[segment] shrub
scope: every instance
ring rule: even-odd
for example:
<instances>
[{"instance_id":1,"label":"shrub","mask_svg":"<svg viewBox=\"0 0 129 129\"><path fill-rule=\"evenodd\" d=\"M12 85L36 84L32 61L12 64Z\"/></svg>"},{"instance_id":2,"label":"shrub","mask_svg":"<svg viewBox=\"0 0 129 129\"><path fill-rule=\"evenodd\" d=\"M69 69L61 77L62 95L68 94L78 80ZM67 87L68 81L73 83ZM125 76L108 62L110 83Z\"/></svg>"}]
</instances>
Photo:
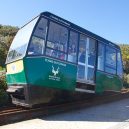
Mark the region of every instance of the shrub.
<instances>
[{"instance_id":1,"label":"shrub","mask_svg":"<svg viewBox=\"0 0 129 129\"><path fill-rule=\"evenodd\" d=\"M123 84L125 88L129 88L129 74L124 73L123 80Z\"/></svg>"},{"instance_id":2,"label":"shrub","mask_svg":"<svg viewBox=\"0 0 129 129\"><path fill-rule=\"evenodd\" d=\"M8 103L8 95L6 91L7 87L6 81L5 77L1 77L3 78L0 78L0 105L4 105Z\"/></svg>"},{"instance_id":3,"label":"shrub","mask_svg":"<svg viewBox=\"0 0 129 129\"><path fill-rule=\"evenodd\" d=\"M7 92L3 89L0 89L0 104L1 106L4 105L8 104L8 96Z\"/></svg>"},{"instance_id":4,"label":"shrub","mask_svg":"<svg viewBox=\"0 0 129 129\"><path fill-rule=\"evenodd\" d=\"M2 89L6 90L7 89L7 85L5 77L6 76L0 78L0 89Z\"/></svg>"},{"instance_id":5,"label":"shrub","mask_svg":"<svg viewBox=\"0 0 129 129\"><path fill-rule=\"evenodd\" d=\"M0 71L4 70L3 69L1 65L0 67Z\"/></svg>"}]
</instances>

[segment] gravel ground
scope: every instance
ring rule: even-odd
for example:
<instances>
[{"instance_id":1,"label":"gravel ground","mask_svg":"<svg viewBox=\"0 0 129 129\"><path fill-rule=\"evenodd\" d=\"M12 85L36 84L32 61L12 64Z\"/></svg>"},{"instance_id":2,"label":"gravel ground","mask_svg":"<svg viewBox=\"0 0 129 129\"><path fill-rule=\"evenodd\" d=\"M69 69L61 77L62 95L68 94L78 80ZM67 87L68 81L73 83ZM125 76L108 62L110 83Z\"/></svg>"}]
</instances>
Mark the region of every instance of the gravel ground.
<instances>
[{"instance_id":1,"label":"gravel ground","mask_svg":"<svg viewBox=\"0 0 129 129\"><path fill-rule=\"evenodd\" d=\"M111 103L101 105L92 107L91 108L83 109L72 111L66 113L62 113L54 115L44 117L26 121L20 122L14 124L4 125L6 126L1 126L0 129L129 129L129 99L125 99L123 100Z\"/></svg>"}]
</instances>

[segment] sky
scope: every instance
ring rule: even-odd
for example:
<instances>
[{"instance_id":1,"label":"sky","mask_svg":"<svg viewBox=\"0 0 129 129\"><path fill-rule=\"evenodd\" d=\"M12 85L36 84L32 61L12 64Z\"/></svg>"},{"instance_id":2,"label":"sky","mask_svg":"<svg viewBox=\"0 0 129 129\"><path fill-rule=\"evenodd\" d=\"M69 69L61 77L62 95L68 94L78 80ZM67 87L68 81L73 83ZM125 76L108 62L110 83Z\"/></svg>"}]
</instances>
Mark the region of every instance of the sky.
<instances>
[{"instance_id":1,"label":"sky","mask_svg":"<svg viewBox=\"0 0 129 129\"><path fill-rule=\"evenodd\" d=\"M41 13L41 12L48 11L57 15L84 28L106 39L115 43L129 44L129 0L1 0L0 3L0 24L5 25L9 25L21 27L33 18Z\"/></svg>"}]
</instances>

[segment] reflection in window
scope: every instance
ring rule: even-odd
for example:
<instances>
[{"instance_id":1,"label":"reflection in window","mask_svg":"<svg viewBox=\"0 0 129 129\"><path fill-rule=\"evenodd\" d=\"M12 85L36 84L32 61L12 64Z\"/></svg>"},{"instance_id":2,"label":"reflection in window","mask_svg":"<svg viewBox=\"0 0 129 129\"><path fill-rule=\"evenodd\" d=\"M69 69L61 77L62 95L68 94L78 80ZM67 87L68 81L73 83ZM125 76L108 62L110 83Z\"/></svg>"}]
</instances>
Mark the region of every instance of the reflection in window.
<instances>
[{"instance_id":1,"label":"reflection in window","mask_svg":"<svg viewBox=\"0 0 129 129\"><path fill-rule=\"evenodd\" d=\"M66 54L63 53L52 49L48 49L47 47L46 51L46 55L49 56L63 60L66 60Z\"/></svg>"},{"instance_id":2,"label":"reflection in window","mask_svg":"<svg viewBox=\"0 0 129 129\"><path fill-rule=\"evenodd\" d=\"M26 44L24 45L23 45L14 50L10 50L9 54L8 55L8 60L15 59L22 56L26 48Z\"/></svg>"},{"instance_id":3,"label":"reflection in window","mask_svg":"<svg viewBox=\"0 0 129 129\"><path fill-rule=\"evenodd\" d=\"M47 48L48 47L64 52L67 52L67 48L68 34L68 29L62 26L52 22L50 22L49 31L47 44Z\"/></svg>"},{"instance_id":4,"label":"reflection in window","mask_svg":"<svg viewBox=\"0 0 129 129\"><path fill-rule=\"evenodd\" d=\"M28 50L28 55L39 55L43 54L44 48L44 40L40 38L33 36Z\"/></svg>"},{"instance_id":5,"label":"reflection in window","mask_svg":"<svg viewBox=\"0 0 129 129\"><path fill-rule=\"evenodd\" d=\"M104 54L105 49L105 45L101 43L99 43L98 48L98 70L100 70L104 71L104 62L105 52Z\"/></svg>"},{"instance_id":6,"label":"reflection in window","mask_svg":"<svg viewBox=\"0 0 129 129\"><path fill-rule=\"evenodd\" d=\"M107 73L116 74L116 69L111 68L107 67L105 67L105 70Z\"/></svg>"},{"instance_id":7,"label":"reflection in window","mask_svg":"<svg viewBox=\"0 0 129 129\"><path fill-rule=\"evenodd\" d=\"M33 30L36 23L39 17L37 17L37 18L33 20L29 23L20 29L16 35L10 47L8 55L6 62L6 63L12 61L17 60L15 59L19 59L21 58L25 55L28 44Z\"/></svg>"},{"instance_id":8,"label":"reflection in window","mask_svg":"<svg viewBox=\"0 0 129 129\"><path fill-rule=\"evenodd\" d=\"M87 79L88 80L93 82L94 80L94 69L92 68L88 68L88 72Z\"/></svg>"},{"instance_id":9,"label":"reflection in window","mask_svg":"<svg viewBox=\"0 0 129 129\"><path fill-rule=\"evenodd\" d=\"M109 73L115 74L116 72L116 50L108 46L106 46L106 56L105 67L105 71Z\"/></svg>"},{"instance_id":10,"label":"reflection in window","mask_svg":"<svg viewBox=\"0 0 129 129\"><path fill-rule=\"evenodd\" d=\"M118 74L121 78L122 77L123 71L122 61L121 54L118 50L117 55L117 76Z\"/></svg>"},{"instance_id":11,"label":"reflection in window","mask_svg":"<svg viewBox=\"0 0 129 129\"><path fill-rule=\"evenodd\" d=\"M95 52L96 47L96 43L95 45L96 41L90 38L89 39L89 44L88 57L88 65L90 65L94 66L95 64L95 58L96 56L95 57L96 51Z\"/></svg>"},{"instance_id":12,"label":"reflection in window","mask_svg":"<svg viewBox=\"0 0 129 129\"><path fill-rule=\"evenodd\" d=\"M79 49L78 61L82 63L85 63L86 57L86 51L87 37L86 36L80 35Z\"/></svg>"},{"instance_id":13,"label":"reflection in window","mask_svg":"<svg viewBox=\"0 0 129 129\"><path fill-rule=\"evenodd\" d=\"M47 20L43 18L42 17L37 25L32 38L28 49L28 55L42 55L44 51L45 43L46 32L47 24Z\"/></svg>"},{"instance_id":14,"label":"reflection in window","mask_svg":"<svg viewBox=\"0 0 129 129\"><path fill-rule=\"evenodd\" d=\"M77 75L78 79L85 79L85 66L79 65L78 66L78 70Z\"/></svg>"},{"instance_id":15,"label":"reflection in window","mask_svg":"<svg viewBox=\"0 0 129 129\"><path fill-rule=\"evenodd\" d=\"M116 68L116 50L108 46L106 46L106 66L113 67L111 68Z\"/></svg>"},{"instance_id":16,"label":"reflection in window","mask_svg":"<svg viewBox=\"0 0 129 129\"><path fill-rule=\"evenodd\" d=\"M43 18L41 18L34 32L34 35L38 37L40 37L44 39L45 39L46 34L47 20Z\"/></svg>"},{"instance_id":17,"label":"reflection in window","mask_svg":"<svg viewBox=\"0 0 129 129\"><path fill-rule=\"evenodd\" d=\"M76 63L77 57L77 48L78 38L78 34L72 31L70 31L69 45L68 52L68 61L75 63Z\"/></svg>"}]
</instances>

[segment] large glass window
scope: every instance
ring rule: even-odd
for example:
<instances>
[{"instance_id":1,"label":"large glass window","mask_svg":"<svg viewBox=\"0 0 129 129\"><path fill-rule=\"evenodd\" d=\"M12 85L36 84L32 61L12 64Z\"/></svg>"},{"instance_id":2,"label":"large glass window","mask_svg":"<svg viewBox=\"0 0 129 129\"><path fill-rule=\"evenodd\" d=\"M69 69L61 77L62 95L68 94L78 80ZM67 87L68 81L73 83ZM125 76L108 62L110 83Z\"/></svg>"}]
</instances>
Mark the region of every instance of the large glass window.
<instances>
[{"instance_id":1,"label":"large glass window","mask_svg":"<svg viewBox=\"0 0 129 129\"><path fill-rule=\"evenodd\" d=\"M76 63L77 59L77 51L78 37L78 33L76 33L72 31L70 31L69 45L68 52L68 61L75 63Z\"/></svg>"},{"instance_id":2,"label":"large glass window","mask_svg":"<svg viewBox=\"0 0 129 129\"><path fill-rule=\"evenodd\" d=\"M67 28L55 23L51 22L50 22L48 35L47 44L46 55L50 56L64 60L66 60L67 47L68 37L68 30Z\"/></svg>"},{"instance_id":3,"label":"large glass window","mask_svg":"<svg viewBox=\"0 0 129 129\"><path fill-rule=\"evenodd\" d=\"M64 27L55 23L51 22L50 21L49 31L48 38L47 47L49 47L60 51L67 52L67 46L68 36L68 32L67 28Z\"/></svg>"},{"instance_id":4,"label":"large glass window","mask_svg":"<svg viewBox=\"0 0 129 129\"><path fill-rule=\"evenodd\" d=\"M87 41L87 37L83 35L80 35L79 49L78 62L85 63L86 57L86 47Z\"/></svg>"},{"instance_id":5,"label":"large glass window","mask_svg":"<svg viewBox=\"0 0 129 129\"><path fill-rule=\"evenodd\" d=\"M105 45L99 42L98 47L98 64L97 68L98 66L98 70L104 71L104 64L105 50Z\"/></svg>"},{"instance_id":6,"label":"large glass window","mask_svg":"<svg viewBox=\"0 0 129 129\"><path fill-rule=\"evenodd\" d=\"M78 62L78 71L77 76L78 80L82 80L87 82L90 83L94 83L94 78L95 80L94 75L95 68L96 52L96 40L95 40L84 35L80 35L79 49Z\"/></svg>"},{"instance_id":7,"label":"large glass window","mask_svg":"<svg viewBox=\"0 0 129 129\"><path fill-rule=\"evenodd\" d=\"M88 65L94 66L95 64L96 50L96 40L95 40L91 38L89 38L89 42L88 53Z\"/></svg>"},{"instance_id":8,"label":"large glass window","mask_svg":"<svg viewBox=\"0 0 129 129\"><path fill-rule=\"evenodd\" d=\"M31 40L31 41L28 51L28 55L39 55L43 54L44 48L44 39L43 39L33 36Z\"/></svg>"},{"instance_id":9,"label":"large glass window","mask_svg":"<svg viewBox=\"0 0 129 129\"><path fill-rule=\"evenodd\" d=\"M41 18L36 27L31 40L28 51L28 55L42 55L44 52L45 42L47 27L47 20L43 18Z\"/></svg>"},{"instance_id":10,"label":"large glass window","mask_svg":"<svg viewBox=\"0 0 129 129\"><path fill-rule=\"evenodd\" d=\"M43 18L41 18L34 32L34 35L41 38L45 39L46 35L47 27L47 20Z\"/></svg>"},{"instance_id":11,"label":"large glass window","mask_svg":"<svg viewBox=\"0 0 129 129\"><path fill-rule=\"evenodd\" d=\"M85 80L85 66L83 65L78 65L78 70L77 77L78 79Z\"/></svg>"},{"instance_id":12,"label":"large glass window","mask_svg":"<svg viewBox=\"0 0 129 129\"><path fill-rule=\"evenodd\" d=\"M105 71L112 74L116 74L116 50L108 46L106 46L106 54L105 67Z\"/></svg>"},{"instance_id":13,"label":"large glass window","mask_svg":"<svg viewBox=\"0 0 129 129\"><path fill-rule=\"evenodd\" d=\"M87 80L91 81L89 82L94 82L94 68L92 68L88 67L87 78Z\"/></svg>"},{"instance_id":14,"label":"large glass window","mask_svg":"<svg viewBox=\"0 0 129 129\"><path fill-rule=\"evenodd\" d=\"M123 68L121 55L120 51L117 51L117 75L121 77L122 77L123 73Z\"/></svg>"},{"instance_id":15,"label":"large glass window","mask_svg":"<svg viewBox=\"0 0 129 129\"><path fill-rule=\"evenodd\" d=\"M86 74L85 72L86 70L86 66L85 68L86 64L86 52L87 40L87 36L81 35L80 34L79 48L78 63L78 67L77 78L83 80L87 79L86 78Z\"/></svg>"},{"instance_id":16,"label":"large glass window","mask_svg":"<svg viewBox=\"0 0 129 129\"><path fill-rule=\"evenodd\" d=\"M28 44L33 30L36 23L39 17L38 17L32 21L28 24L24 26L24 27L19 30L14 39L10 47L8 55L6 62L6 63L12 61L16 60L17 59L21 58L25 55Z\"/></svg>"},{"instance_id":17,"label":"large glass window","mask_svg":"<svg viewBox=\"0 0 129 129\"><path fill-rule=\"evenodd\" d=\"M52 49L47 48L46 51L46 55L56 58L63 60L66 60L66 54L62 52Z\"/></svg>"}]
</instances>

